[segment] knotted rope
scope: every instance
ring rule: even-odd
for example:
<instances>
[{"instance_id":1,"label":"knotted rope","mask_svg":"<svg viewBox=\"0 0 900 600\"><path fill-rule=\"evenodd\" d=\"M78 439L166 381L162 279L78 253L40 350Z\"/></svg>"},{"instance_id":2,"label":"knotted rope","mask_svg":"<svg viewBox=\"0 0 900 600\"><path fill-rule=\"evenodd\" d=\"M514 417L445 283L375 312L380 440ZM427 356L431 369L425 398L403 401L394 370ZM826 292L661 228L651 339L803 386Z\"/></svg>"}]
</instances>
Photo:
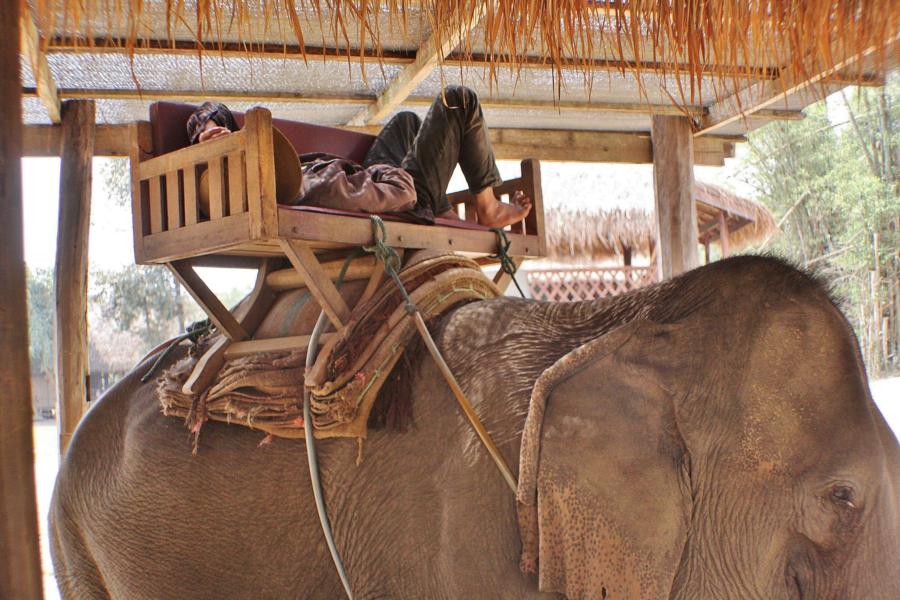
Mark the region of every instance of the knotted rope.
<instances>
[{"instance_id":1,"label":"knotted rope","mask_svg":"<svg viewBox=\"0 0 900 600\"><path fill-rule=\"evenodd\" d=\"M212 332L216 328L209 318L204 320L195 322L187 327L184 333L172 339L160 354L146 373L141 377L140 382L145 384L151 377L165 359L177 345L186 340L190 341L192 344L196 344L200 338Z\"/></svg>"},{"instance_id":2,"label":"knotted rope","mask_svg":"<svg viewBox=\"0 0 900 600\"><path fill-rule=\"evenodd\" d=\"M508 251L511 246L511 242L508 237L505 230L501 228L490 228L497 235L498 241L498 252L489 258L500 259L500 269L510 275L515 286L522 298L526 297L515 276L517 271L517 267L514 260L509 256Z\"/></svg>"},{"instance_id":3,"label":"knotted rope","mask_svg":"<svg viewBox=\"0 0 900 600\"><path fill-rule=\"evenodd\" d=\"M373 253L376 259L383 263L385 272L395 283L403 296L406 311L411 314L418 310L405 288L400 278L399 273L401 266L401 260L399 254L390 246L386 243L387 237L384 221L378 215L371 215L370 219L372 223L374 245L362 248L367 252Z\"/></svg>"}]
</instances>

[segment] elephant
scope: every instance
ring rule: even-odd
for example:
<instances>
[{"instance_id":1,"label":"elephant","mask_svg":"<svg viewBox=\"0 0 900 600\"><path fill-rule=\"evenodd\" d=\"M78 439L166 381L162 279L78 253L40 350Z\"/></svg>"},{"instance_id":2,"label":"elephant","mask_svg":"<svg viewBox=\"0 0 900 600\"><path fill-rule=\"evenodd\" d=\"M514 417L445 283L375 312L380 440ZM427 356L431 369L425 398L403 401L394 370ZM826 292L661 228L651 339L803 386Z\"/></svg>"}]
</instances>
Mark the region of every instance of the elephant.
<instances>
[{"instance_id":1,"label":"elephant","mask_svg":"<svg viewBox=\"0 0 900 600\"><path fill-rule=\"evenodd\" d=\"M602 515L570 531L603 566L590 574L603 586L583 597L698 599L900 599L898 520L900 516L900 448L872 399L858 345L849 323L820 281L773 257L741 256L719 261L657 284L605 300L559 304L507 298L465 304L431 325L438 347L514 472L519 471L519 449L534 384L566 356L594 343L604 346L546 385L543 451L555 453ZM303 442L279 439L260 446L260 432L222 423L206 423L195 456L182 422L161 415L153 385L138 382L152 357L97 401L80 423L60 468L50 511L51 552L63 598L341 598L344 594L316 517ZM330 522L356 598L557 598L559 590L543 592L538 578L521 570L516 500L466 421L427 352L411 346L406 367L387 395L407 395L413 419L407 429L373 428L361 449L350 439L316 441Z\"/></svg>"}]
</instances>

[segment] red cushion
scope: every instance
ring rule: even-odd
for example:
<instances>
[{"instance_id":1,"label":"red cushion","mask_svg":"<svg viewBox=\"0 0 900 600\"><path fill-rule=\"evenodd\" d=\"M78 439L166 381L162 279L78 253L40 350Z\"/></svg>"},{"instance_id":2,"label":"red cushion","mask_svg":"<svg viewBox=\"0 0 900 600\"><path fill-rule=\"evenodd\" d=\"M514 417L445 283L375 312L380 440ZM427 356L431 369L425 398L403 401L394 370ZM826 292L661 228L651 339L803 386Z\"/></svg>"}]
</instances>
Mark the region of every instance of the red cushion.
<instances>
[{"instance_id":1,"label":"red cushion","mask_svg":"<svg viewBox=\"0 0 900 600\"><path fill-rule=\"evenodd\" d=\"M299 154L315 152L324 152L361 163L375 139L372 135L330 127L280 119L273 119L273 123L291 142ZM154 155L158 156L188 146L189 140L186 128L187 119L198 106L186 104L160 101L150 105L150 121ZM239 126L243 126L244 113L234 112L234 116Z\"/></svg>"}]
</instances>

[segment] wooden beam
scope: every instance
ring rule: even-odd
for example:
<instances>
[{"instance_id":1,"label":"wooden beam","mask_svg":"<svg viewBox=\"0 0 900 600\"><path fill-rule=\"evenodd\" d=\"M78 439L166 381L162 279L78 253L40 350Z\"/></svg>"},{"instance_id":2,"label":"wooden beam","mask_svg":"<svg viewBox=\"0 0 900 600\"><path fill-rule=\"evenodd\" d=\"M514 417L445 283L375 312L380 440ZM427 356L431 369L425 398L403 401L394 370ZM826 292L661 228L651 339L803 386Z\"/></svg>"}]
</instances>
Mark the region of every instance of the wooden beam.
<instances>
[{"instance_id":1,"label":"wooden beam","mask_svg":"<svg viewBox=\"0 0 900 600\"><path fill-rule=\"evenodd\" d=\"M60 155L61 133L62 128L58 125L26 125L23 129L23 156L30 157L51 157ZM131 144L128 124L120 125L95 125L94 156L116 156L123 157L128 156Z\"/></svg>"},{"instance_id":2,"label":"wooden beam","mask_svg":"<svg viewBox=\"0 0 900 600\"><path fill-rule=\"evenodd\" d=\"M461 7L451 16L443 37L439 37L433 32L417 50L415 61L406 67L383 89L374 103L358 112L347 124L352 125L360 125L380 123L403 104L406 99L431 73L445 58L481 20L486 11L487 3L478 3L472 14L465 14Z\"/></svg>"},{"instance_id":3,"label":"wooden beam","mask_svg":"<svg viewBox=\"0 0 900 600\"><path fill-rule=\"evenodd\" d=\"M280 245L291 263L306 283L307 287L337 331L340 331L349 320L350 310L346 303L313 252L305 241L298 239L288 239L280 238Z\"/></svg>"},{"instance_id":4,"label":"wooden beam","mask_svg":"<svg viewBox=\"0 0 900 600\"><path fill-rule=\"evenodd\" d=\"M653 173L659 248L657 253L660 280L667 279L693 268L699 265L697 217L696 205L693 199L693 142L691 121L684 117L655 116L652 121Z\"/></svg>"},{"instance_id":5,"label":"wooden beam","mask_svg":"<svg viewBox=\"0 0 900 600\"><path fill-rule=\"evenodd\" d=\"M259 91L255 92L227 90L178 90L94 88L60 88L59 96L66 99L104 99L154 101L158 100L200 102L212 99L237 102L317 104L365 104L375 102L378 97L373 95ZM482 107L491 109L548 110L560 112L573 111L618 113L648 115L663 114L675 116L688 115L699 118L706 114L703 106L691 106L680 108L671 104L652 104L637 102L616 102L529 100L514 98L493 98L489 96L478 99ZM434 97L408 96L401 104L405 106L430 106ZM771 111L772 118L791 118L783 114L798 111ZM35 88L23 88L23 95L36 96Z\"/></svg>"},{"instance_id":6,"label":"wooden beam","mask_svg":"<svg viewBox=\"0 0 900 600\"><path fill-rule=\"evenodd\" d=\"M0 545L0 596L25 600L40 600L42 596L42 580L38 531L38 513L35 493L32 402L31 395L24 253L21 162L21 129L22 109L19 93L20 85L19 11L27 5L20 2L8 2L0 12L0 151L0 288L3 292L3 300L0 304L0 416Z\"/></svg>"},{"instance_id":7,"label":"wooden beam","mask_svg":"<svg viewBox=\"0 0 900 600\"><path fill-rule=\"evenodd\" d=\"M241 341L251 337L248 332L229 309L225 307L196 272L189 260L178 260L166 264L177 279L207 314L219 330L232 341Z\"/></svg>"},{"instance_id":8,"label":"wooden beam","mask_svg":"<svg viewBox=\"0 0 900 600\"><path fill-rule=\"evenodd\" d=\"M502 160L519 160L525 158L553 161L603 162L648 164L652 162L652 152L649 133L595 131L498 128L489 130L496 158ZM746 140L741 136L705 136L694 140L694 162L698 165L720 166L727 157L733 156L734 143ZM59 156L60 127L51 125L29 125L24 128L25 156ZM95 156L128 156L130 145L128 125L97 125L96 129ZM377 134L381 126L341 127L350 130Z\"/></svg>"},{"instance_id":9,"label":"wooden beam","mask_svg":"<svg viewBox=\"0 0 900 600\"><path fill-rule=\"evenodd\" d=\"M382 49L379 53L357 48L344 49L271 43L207 42L200 44L192 40L139 39L133 48L129 48L126 39L101 37L75 42L70 38L56 37L50 39L47 46L48 53L91 53L141 55L178 55L195 57L200 53L212 57L237 58L246 59L249 54L262 58L330 62L335 61L368 64L413 64L416 60L416 49ZM561 58L562 68L581 69L588 67L612 72L671 73L692 71L688 64L647 60L620 60L612 58L573 59ZM478 53L449 52L441 63L448 67L468 66L472 68L485 68L492 64L497 68L522 68L548 70L552 69L545 57L536 55L519 56L515 62L507 58ZM752 67L735 67L726 65L706 64L698 72L706 76L718 76L728 78L779 79L779 67L770 66Z\"/></svg>"},{"instance_id":10,"label":"wooden beam","mask_svg":"<svg viewBox=\"0 0 900 600\"><path fill-rule=\"evenodd\" d=\"M91 199L95 109L93 101L74 100L63 103L62 111L59 210L55 278L56 322L55 350L57 369L57 415L59 427L60 452L64 453L90 399L87 308L88 253Z\"/></svg>"},{"instance_id":11,"label":"wooden beam","mask_svg":"<svg viewBox=\"0 0 900 600\"><path fill-rule=\"evenodd\" d=\"M731 252L730 250L729 227L727 221L727 217L725 211L720 211L718 217L718 227L722 254L722 258L726 258L730 256Z\"/></svg>"},{"instance_id":12,"label":"wooden beam","mask_svg":"<svg viewBox=\"0 0 900 600\"><path fill-rule=\"evenodd\" d=\"M700 126L695 136L706 135L734 122L751 116L778 103L784 103L792 95L819 85L829 84L829 78L836 78L839 83L841 77L867 57L878 52L879 48L874 45L862 51L837 62L832 66L802 80L792 81L786 77L776 81L760 81L746 87L738 92L711 105L706 115L700 119ZM895 52L894 46L900 38L900 34L896 34L885 42L886 53Z\"/></svg>"},{"instance_id":13,"label":"wooden beam","mask_svg":"<svg viewBox=\"0 0 900 600\"><path fill-rule=\"evenodd\" d=\"M38 30L27 5L21 15L20 36L21 53L26 56L36 83L37 94L44 105L52 122L59 123L61 119L61 102L42 44Z\"/></svg>"}]
</instances>

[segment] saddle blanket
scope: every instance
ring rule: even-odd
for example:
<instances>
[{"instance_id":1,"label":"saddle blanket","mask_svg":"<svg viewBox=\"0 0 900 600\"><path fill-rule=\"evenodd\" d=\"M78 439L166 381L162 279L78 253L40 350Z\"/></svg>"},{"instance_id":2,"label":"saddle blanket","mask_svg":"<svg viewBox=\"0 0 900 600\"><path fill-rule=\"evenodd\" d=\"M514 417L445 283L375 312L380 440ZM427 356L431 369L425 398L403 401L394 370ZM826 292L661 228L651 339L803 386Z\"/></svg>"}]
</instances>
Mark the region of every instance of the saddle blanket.
<instances>
[{"instance_id":1,"label":"saddle blanket","mask_svg":"<svg viewBox=\"0 0 900 600\"><path fill-rule=\"evenodd\" d=\"M215 342L217 335L201 341L200 348L165 372L158 382L158 396L164 414L184 419L189 429L197 435L207 420L244 425L278 437L303 438L303 386L310 388L312 421L316 438L345 437L365 438L370 414L378 393L416 332L415 324L408 314L403 295L392 279L386 278L371 299L353 310L350 321L324 344L310 373L305 373L306 347L290 351L259 353L228 360L209 387L198 394L184 394L182 387L205 349ZM411 255L400 273L400 280L425 320L432 319L464 303L498 297L500 293L494 284L482 273L478 264L464 256L423 251Z\"/></svg>"}]
</instances>

